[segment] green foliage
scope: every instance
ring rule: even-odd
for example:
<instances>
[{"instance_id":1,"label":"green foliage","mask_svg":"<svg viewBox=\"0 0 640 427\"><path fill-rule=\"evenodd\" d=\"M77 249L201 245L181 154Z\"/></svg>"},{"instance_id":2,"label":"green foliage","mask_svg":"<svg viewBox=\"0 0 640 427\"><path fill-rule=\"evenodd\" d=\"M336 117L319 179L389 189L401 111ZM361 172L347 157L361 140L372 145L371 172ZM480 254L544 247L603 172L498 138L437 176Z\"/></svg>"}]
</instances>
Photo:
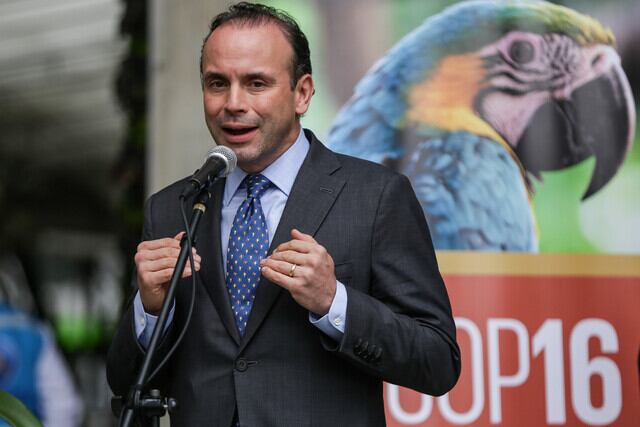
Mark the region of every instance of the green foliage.
<instances>
[{"instance_id":1,"label":"green foliage","mask_svg":"<svg viewBox=\"0 0 640 427\"><path fill-rule=\"evenodd\" d=\"M41 423L26 407L22 402L7 392L0 390L0 419L5 419L12 427L42 427Z\"/></svg>"},{"instance_id":2,"label":"green foliage","mask_svg":"<svg viewBox=\"0 0 640 427\"><path fill-rule=\"evenodd\" d=\"M127 127L124 144L115 167L116 209L120 223L118 227L122 257L127 263L123 283L124 295L129 295L130 273L133 269L133 256L139 238L143 220L143 213L147 127L146 106L147 102L148 34L148 0L124 0L124 12L120 25L120 33L129 40L128 50L120 66L115 84L115 88L119 103L127 118Z\"/></svg>"}]
</instances>

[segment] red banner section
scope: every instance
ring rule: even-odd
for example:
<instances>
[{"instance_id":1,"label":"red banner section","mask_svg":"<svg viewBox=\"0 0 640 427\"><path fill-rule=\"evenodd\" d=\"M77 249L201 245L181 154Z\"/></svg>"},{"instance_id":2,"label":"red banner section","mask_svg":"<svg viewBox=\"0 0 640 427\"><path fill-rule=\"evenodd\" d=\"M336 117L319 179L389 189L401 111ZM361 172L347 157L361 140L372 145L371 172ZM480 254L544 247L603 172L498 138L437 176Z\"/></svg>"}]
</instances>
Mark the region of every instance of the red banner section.
<instances>
[{"instance_id":1,"label":"red banner section","mask_svg":"<svg viewBox=\"0 0 640 427\"><path fill-rule=\"evenodd\" d=\"M638 426L640 421L639 357L640 347L640 256L533 255L507 254L442 253L438 256L452 303L463 360L462 374L457 386L444 397L434 398L389 384L385 384L387 422L390 427L410 426L489 425L528 426L557 425L579 426L592 425Z\"/></svg>"}]
</instances>

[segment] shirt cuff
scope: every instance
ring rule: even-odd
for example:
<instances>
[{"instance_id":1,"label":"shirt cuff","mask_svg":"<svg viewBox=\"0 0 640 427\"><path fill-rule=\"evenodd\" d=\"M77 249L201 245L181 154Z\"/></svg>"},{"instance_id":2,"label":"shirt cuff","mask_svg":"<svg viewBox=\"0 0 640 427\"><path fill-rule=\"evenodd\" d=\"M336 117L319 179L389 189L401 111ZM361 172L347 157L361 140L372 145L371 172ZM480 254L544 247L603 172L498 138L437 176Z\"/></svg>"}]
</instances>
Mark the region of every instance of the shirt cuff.
<instances>
[{"instance_id":1,"label":"shirt cuff","mask_svg":"<svg viewBox=\"0 0 640 427\"><path fill-rule=\"evenodd\" d=\"M339 281L336 281L336 292L329 311L326 315L319 317L316 314L309 312L309 321L320 330L336 341L340 341L343 337L346 323L347 297L346 287Z\"/></svg>"},{"instance_id":2,"label":"shirt cuff","mask_svg":"<svg viewBox=\"0 0 640 427\"><path fill-rule=\"evenodd\" d=\"M158 319L158 317L145 312L144 309L139 292L137 292L133 302L134 306L135 331L138 341L143 348L146 349L150 342L152 334ZM175 308L175 301L168 315L163 334L165 333L172 322Z\"/></svg>"}]
</instances>

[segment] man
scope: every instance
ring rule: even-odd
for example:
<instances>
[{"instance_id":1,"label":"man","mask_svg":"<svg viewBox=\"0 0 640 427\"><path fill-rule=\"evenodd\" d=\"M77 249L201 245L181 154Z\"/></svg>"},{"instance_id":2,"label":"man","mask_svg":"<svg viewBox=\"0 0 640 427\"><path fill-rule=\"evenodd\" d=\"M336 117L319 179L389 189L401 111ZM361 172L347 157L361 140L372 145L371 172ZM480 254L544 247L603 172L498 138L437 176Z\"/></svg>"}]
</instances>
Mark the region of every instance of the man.
<instances>
[{"instance_id":1,"label":"man","mask_svg":"<svg viewBox=\"0 0 640 427\"><path fill-rule=\"evenodd\" d=\"M459 378L460 360L448 298L440 276L424 216L407 179L376 164L336 154L325 148L310 131L302 131L299 119L307 110L314 91L307 39L290 16L265 6L240 3L214 19L202 50L201 67L206 124L216 142L232 149L238 157L238 169L214 185L209 210L198 232L198 254L195 267L200 279L191 327L159 382L165 393L179 400L179 409L172 414L172 425L183 426L344 426L384 426L382 380L436 395L447 392ZM115 394L126 395L149 340L152 318L159 311L178 254L181 224L177 198L184 185L183 180L152 196L146 206L143 240L136 255L138 292L111 346L108 363L108 379ZM190 286L185 282L177 292L171 324L161 346L166 351L182 327L190 299Z\"/></svg>"}]
</instances>

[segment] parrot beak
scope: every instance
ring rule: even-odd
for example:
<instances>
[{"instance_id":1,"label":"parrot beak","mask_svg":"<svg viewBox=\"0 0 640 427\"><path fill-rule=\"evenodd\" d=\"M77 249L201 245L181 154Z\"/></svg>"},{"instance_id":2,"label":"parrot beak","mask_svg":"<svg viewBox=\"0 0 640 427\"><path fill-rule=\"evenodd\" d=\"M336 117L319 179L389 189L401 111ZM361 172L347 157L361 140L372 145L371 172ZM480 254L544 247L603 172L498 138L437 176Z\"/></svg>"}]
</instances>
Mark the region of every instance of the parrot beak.
<instances>
[{"instance_id":1,"label":"parrot beak","mask_svg":"<svg viewBox=\"0 0 640 427\"><path fill-rule=\"evenodd\" d=\"M561 169L574 165L594 155L596 164L588 187L582 198L582 201L599 191L616 173L625 159L632 143L635 131L635 109L628 81L618 61L607 70L595 78L574 89L568 99L553 99L544 104L537 110L518 143L515 150L525 169L536 177L540 177L540 172Z\"/></svg>"}]
</instances>

